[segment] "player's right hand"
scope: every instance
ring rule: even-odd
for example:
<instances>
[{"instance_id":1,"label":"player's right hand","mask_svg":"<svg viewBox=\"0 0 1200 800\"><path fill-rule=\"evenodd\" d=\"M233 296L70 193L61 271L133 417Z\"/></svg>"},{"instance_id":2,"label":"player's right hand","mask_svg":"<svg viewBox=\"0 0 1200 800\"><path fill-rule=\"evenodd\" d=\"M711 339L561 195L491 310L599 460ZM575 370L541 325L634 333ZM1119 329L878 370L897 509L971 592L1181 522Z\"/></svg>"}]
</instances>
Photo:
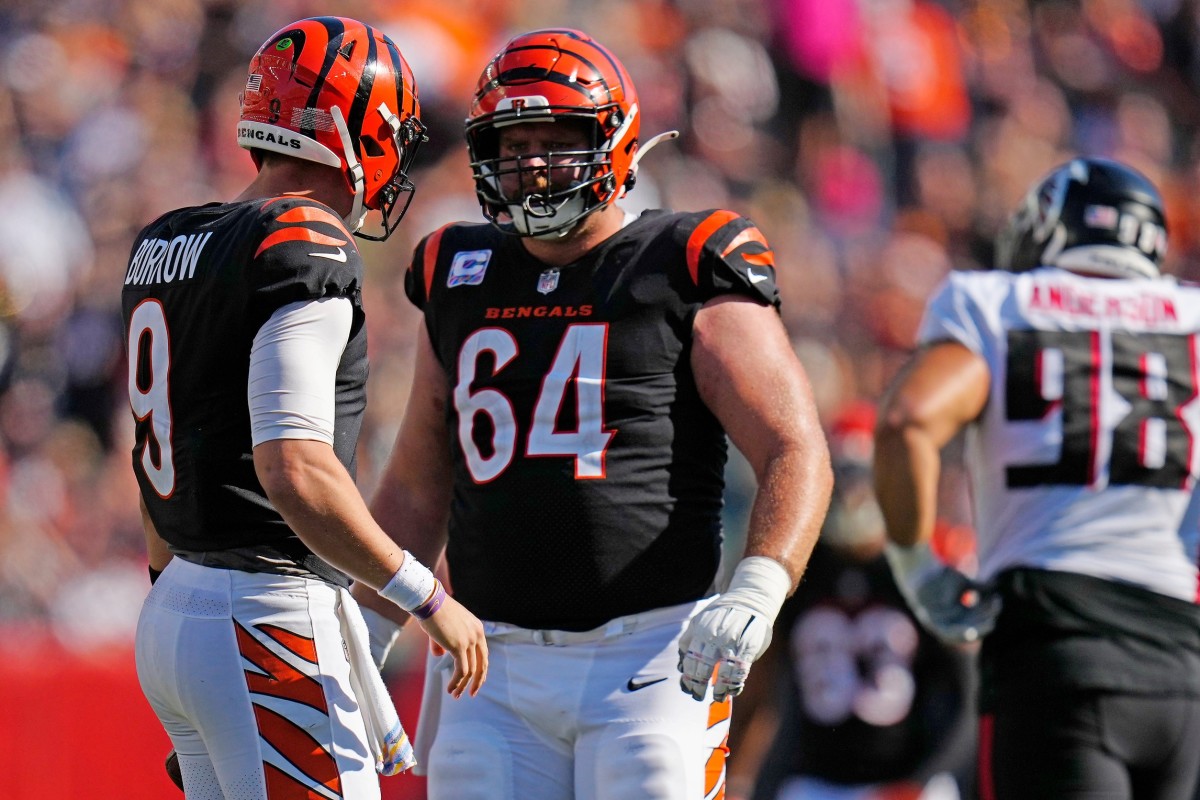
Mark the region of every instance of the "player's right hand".
<instances>
[{"instance_id":1,"label":"player's right hand","mask_svg":"<svg viewBox=\"0 0 1200 800\"><path fill-rule=\"evenodd\" d=\"M911 597L906 594L906 598L918 619L924 626L945 643L956 644L976 642L993 630L1001 605L999 597L990 589L947 566L916 588Z\"/></svg>"},{"instance_id":2,"label":"player's right hand","mask_svg":"<svg viewBox=\"0 0 1200 800\"><path fill-rule=\"evenodd\" d=\"M991 588L975 581L958 571L938 561L928 546L923 544L910 547L889 545L886 551L898 588L919 622L943 643L954 645L975 642L992 631L1001 609L1001 600Z\"/></svg>"},{"instance_id":3,"label":"player's right hand","mask_svg":"<svg viewBox=\"0 0 1200 800\"><path fill-rule=\"evenodd\" d=\"M434 655L440 655L439 650L450 653L455 661L455 668L448 685L448 693L458 699L467 690L471 696L476 695L486 679L488 668L488 649L482 622L451 596L447 595L441 607L427 619L417 621L430 638Z\"/></svg>"}]
</instances>

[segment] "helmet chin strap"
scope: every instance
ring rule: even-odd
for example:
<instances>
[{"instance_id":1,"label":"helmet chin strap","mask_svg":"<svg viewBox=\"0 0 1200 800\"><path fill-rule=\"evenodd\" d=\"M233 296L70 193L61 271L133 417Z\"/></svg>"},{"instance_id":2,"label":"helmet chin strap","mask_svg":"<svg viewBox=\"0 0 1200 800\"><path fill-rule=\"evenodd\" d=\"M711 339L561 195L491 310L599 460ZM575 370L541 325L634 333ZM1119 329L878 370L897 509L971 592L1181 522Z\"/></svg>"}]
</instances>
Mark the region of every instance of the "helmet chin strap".
<instances>
[{"instance_id":1,"label":"helmet chin strap","mask_svg":"<svg viewBox=\"0 0 1200 800\"><path fill-rule=\"evenodd\" d=\"M531 197L527 196L519 203L512 203L507 206L515 228L523 235L545 240L554 240L566 236L578 223L566 226L561 229L553 230L560 219L568 219L581 215L584 209L584 197L577 192L547 213L536 213L530 206Z\"/></svg>"},{"instance_id":2,"label":"helmet chin strap","mask_svg":"<svg viewBox=\"0 0 1200 800\"><path fill-rule=\"evenodd\" d=\"M352 139L342 111L338 106L334 105L331 109L331 114L337 131L342 142L348 173L354 193L352 208L347 216L343 218L352 233L358 231L365 221L366 211L364 204L365 172L355 156Z\"/></svg>"}]
</instances>

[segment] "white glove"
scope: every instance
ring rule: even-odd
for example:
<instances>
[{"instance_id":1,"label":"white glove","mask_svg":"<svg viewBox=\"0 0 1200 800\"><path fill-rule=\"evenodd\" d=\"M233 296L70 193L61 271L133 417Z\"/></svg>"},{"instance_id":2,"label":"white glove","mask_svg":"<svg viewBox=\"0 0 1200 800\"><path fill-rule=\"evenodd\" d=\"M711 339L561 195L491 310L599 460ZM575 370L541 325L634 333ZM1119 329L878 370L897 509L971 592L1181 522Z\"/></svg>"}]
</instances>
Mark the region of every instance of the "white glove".
<instances>
[{"instance_id":1,"label":"white glove","mask_svg":"<svg viewBox=\"0 0 1200 800\"><path fill-rule=\"evenodd\" d=\"M713 697L718 703L741 693L752 663L758 659L771 643L773 625L780 607L791 589L791 577L779 563L767 557L756 556L742 559L733 573L729 589L693 618L678 641L681 690L698 700L703 700L709 683L713 681Z\"/></svg>"},{"instance_id":2,"label":"white glove","mask_svg":"<svg viewBox=\"0 0 1200 800\"><path fill-rule=\"evenodd\" d=\"M377 667L382 670L388 655L400 632L402 626L377 612L364 606L359 606L369 634L369 644L371 656Z\"/></svg>"},{"instance_id":3,"label":"white glove","mask_svg":"<svg viewBox=\"0 0 1200 800\"><path fill-rule=\"evenodd\" d=\"M885 553L900 591L919 622L944 643L955 644L974 642L991 632L1001 608L1001 601L991 588L975 581L938 560L926 542L911 546L903 546L891 543L886 546Z\"/></svg>"}]
</instances>

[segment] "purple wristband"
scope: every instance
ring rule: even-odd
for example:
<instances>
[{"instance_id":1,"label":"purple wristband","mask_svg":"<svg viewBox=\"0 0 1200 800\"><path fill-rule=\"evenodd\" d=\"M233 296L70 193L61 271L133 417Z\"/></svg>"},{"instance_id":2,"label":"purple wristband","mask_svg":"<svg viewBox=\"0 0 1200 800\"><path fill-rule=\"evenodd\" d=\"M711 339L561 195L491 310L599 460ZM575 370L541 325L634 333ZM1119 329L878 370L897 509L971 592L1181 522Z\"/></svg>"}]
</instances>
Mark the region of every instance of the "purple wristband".
<instances>
[{"instance_id":1,"label":"purple wristband","mask_svg":"<svg viewBox=\"0 0 1200 800\"><path fill-rule=\"evenodd\" d=\"M409 612L416 618L422 620L427 619L439 610L446 599L447 595L441 582L437 581L435 590L428 600Z\"/></svg>"}]
</instances>

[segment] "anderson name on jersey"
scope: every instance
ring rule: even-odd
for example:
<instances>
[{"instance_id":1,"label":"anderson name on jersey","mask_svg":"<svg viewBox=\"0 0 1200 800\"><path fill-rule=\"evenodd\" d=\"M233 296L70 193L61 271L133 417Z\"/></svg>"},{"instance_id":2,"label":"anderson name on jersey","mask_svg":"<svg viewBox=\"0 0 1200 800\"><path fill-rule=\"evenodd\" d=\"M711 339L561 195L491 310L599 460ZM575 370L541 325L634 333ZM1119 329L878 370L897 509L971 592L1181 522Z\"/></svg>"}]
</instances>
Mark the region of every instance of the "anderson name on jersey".
<instances>
[{"instance_id":1,"label":"anderson name on jersey","mask_svg":"<svg viewBox=\"0 0 1200 800\"><path fill-rule=\"evenodd\" d=\"M953 273L930 302L918 337L922 343L956 340L985 358L991 375L990 399L979 422L967 428L967 451L973 483L982 578L989 579L1009 567L1022 566L1077 573L1136 585L1191 602L1197 598L1197 518L1192 496L1198 469L1197 436L1200 432L1200 399L1197 394L1200 320L1200 289L1170 280L1115 280L1083 276L1047 267L1023 273L993 272Z\"/></svg>"},{"instance_id":2,"label":"anderson name on jersey","mask_svg":"<svg viewBox=\"0 0 1200 800\"><path fill-rule=\"evenodd\" d=\"M145 227L134 242L123 291L123 312L127 333L131 401L137 422L132 462L155 529L177 554L258 553L272 560L251 556L224 564L254 571L307 572L345 584L346 578L307 551L268 500L254 472L248 390L251 347L259 330L277 309L299 301L347 297L354 307L350 336L338 365L333 443L337 457L354 473L356 444L365 403L366 333L361 304L362 264L353 240L336 214L321 204L295 196L178 209Z\"/></svg>"},{"instance_id":3,"label":"anderson name on jersey","mask_svg":"<svg viewBox=\"0 0 1200 800\"><path fill-rule=\"evenodd\" d=\"M574 265L552 268L530 256L519 241L485 224L451 224L423 239L405 279L409 299L422 310L434 352L449 376L452 399L446 419L453 438L455 481L447 556L456 596L480 618L540 629L588 630L618 616L695 600L711 594L720 556L720 515L726 447L724 431L699 397L690 366L693 319L704 302L727 293L778 306L772 255L763 235L748 220L726 211L687 214L653 211L641 215Z\"/></svg>"}]
</instances>

